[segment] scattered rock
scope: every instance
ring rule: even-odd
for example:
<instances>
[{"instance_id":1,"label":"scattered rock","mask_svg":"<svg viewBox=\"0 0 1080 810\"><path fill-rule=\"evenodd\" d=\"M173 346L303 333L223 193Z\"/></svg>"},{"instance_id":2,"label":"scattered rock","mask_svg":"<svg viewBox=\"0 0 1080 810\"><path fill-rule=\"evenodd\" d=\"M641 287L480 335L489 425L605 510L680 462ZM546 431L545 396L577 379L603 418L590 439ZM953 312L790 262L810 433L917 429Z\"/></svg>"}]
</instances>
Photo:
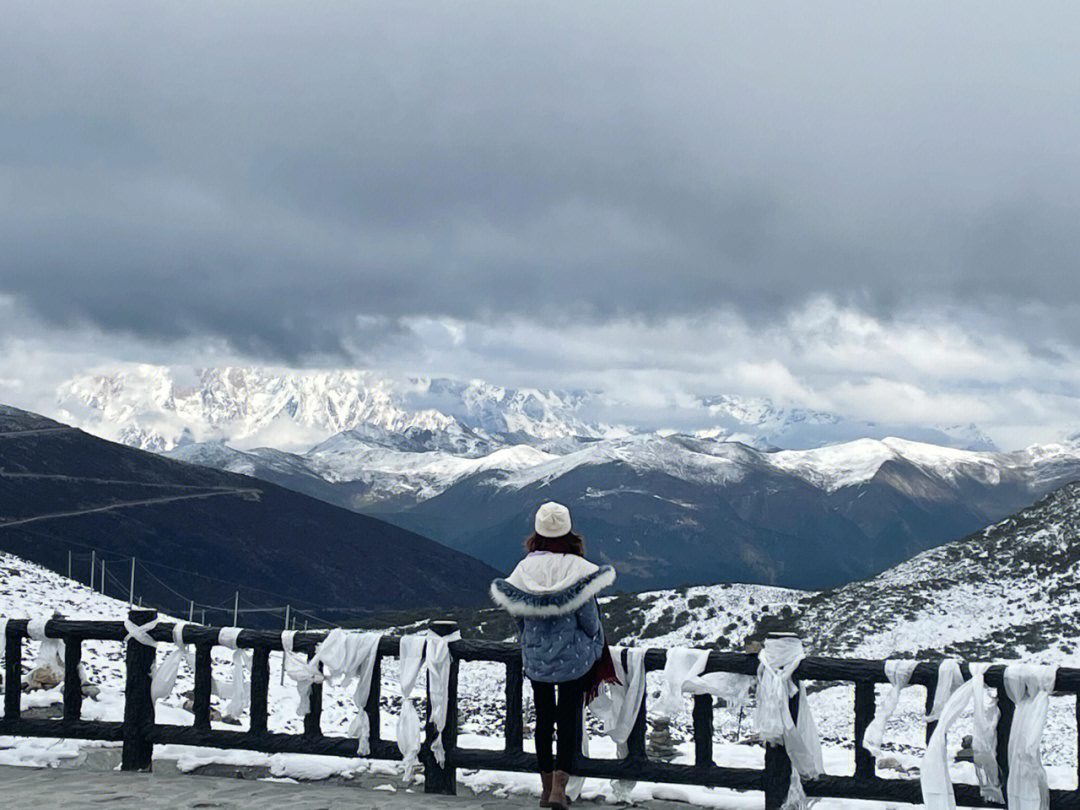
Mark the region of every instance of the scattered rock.
<instances>
[{"instance_id":1,"label":"scattered rock","mask_svg":"<svg viewBox=\"0 0 1080 810\"><path fill-rule=\"evenodd\" d=\"M82 693L84 697L95 699L100 695L100 688L94 684L88 683L84 683L82 686Z\"/></svg>"},{"instance_id":2,"label":"scattered rock","mask_svg":"<svg viewBox=\"0 0 1080 810\"><path fill-rule=\"evenodd\" d=\"M210 720L213 722L223 722L239 724L239 721L232 720L223 718L218 709L211 707L210 712ZM193 698L189 696L185 698L181 708L186 711L194 713ZM191 692L184 693L184 695L191 695Z\"/></svg>"},{"instance_id":3,"label":"scattered rock","mask_svg":"<svg viewBox=\"0 0 1080 810\"><path fill-rule=\"evenodd\" d=\"M59 685L62 681L62 676L58 676L50 667L38 667L30 672L24 682L24 691L30 691L52 689Z\"/></svg>"}]
</instances>

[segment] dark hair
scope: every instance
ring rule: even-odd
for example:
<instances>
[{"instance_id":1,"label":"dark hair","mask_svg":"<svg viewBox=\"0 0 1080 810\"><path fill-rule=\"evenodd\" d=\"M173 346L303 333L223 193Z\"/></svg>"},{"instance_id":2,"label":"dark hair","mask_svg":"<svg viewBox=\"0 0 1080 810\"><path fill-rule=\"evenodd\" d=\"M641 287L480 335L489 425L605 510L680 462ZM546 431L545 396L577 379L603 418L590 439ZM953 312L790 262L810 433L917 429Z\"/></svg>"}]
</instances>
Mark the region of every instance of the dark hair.
<instances>
[{"instance_id":1,"label":"dark hair","mask_svg":"<svg viewBox=\"0 0 1080 810\"><path fill-rule=\"evenodd\" d=\"M531 534L525 541L525 547L528 552L543 551L548 551L556 553L567 553L585 557L585 544L583 538L572 531L562 536L553 538L545 537L536 533Z\"/></svg>"}]
</instances>

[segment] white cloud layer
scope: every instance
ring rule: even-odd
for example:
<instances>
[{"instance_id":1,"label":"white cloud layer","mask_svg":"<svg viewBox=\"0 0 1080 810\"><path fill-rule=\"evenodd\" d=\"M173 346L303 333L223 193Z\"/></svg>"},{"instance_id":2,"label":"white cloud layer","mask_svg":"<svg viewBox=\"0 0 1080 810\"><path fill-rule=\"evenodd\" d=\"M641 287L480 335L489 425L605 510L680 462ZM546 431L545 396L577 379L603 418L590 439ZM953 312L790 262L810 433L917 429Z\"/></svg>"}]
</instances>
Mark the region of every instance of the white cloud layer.
<instances>
[{"instance_id":1,"label":"white cloud layer","mask_svg":"<svg viewBox=\"0 0 1080 810\"><path fill-rule=\"evenodd\" d=\"M767 397L779 404L823 410L858 419L927 427L975 422L1005 450L1054 439L1080 430L1080 350L1069 344L1046 345L1006 335L986 313L954 309L914 310L879 318L821 296L773 321L754 323L730 311L659 319L617 318L601 323L504 316L483 320L413 317L394 322L362 317L346 340L356 365L399 376L430 375L482 379L507 386L600 390L608 406L602 417L646 428L690 429L710 426L697 398L716 394ZM189 339L152 342L87 326L48 327L11 296L0 298L0 401L47 413L55 413L55 391L60 382L76 374L135 361L175 366L261 365L260 358L239 354L222 341ZM309 367L340 366L336 358L309 356L302 364Z\"/></svg>"}]
</instances>

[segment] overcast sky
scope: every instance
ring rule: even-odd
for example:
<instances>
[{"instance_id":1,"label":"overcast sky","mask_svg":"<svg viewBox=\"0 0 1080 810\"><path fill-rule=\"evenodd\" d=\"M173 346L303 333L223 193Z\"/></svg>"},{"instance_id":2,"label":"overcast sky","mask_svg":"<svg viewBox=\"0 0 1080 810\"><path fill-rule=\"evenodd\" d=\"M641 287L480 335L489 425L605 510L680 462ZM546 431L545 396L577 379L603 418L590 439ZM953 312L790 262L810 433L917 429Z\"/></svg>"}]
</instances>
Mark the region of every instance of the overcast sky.
<instances>
[{"instance_id":1,"label":"overcast sky","mask_svg":"<svg viewBox=\"0 0 1080 810\"><path fill-rule=\"evenodd\" d=\"M298 366L357 366L480 378L503 384L602 388L653 420L704 393L753 394L883 421L977 422L1005 447L1080 431L1080 8L1065 2L728 3L322 2L25 3L8 1L0 26L0 400L45 409L64 375L121 362L243 362Z\"/></svg>"}]
</instances>

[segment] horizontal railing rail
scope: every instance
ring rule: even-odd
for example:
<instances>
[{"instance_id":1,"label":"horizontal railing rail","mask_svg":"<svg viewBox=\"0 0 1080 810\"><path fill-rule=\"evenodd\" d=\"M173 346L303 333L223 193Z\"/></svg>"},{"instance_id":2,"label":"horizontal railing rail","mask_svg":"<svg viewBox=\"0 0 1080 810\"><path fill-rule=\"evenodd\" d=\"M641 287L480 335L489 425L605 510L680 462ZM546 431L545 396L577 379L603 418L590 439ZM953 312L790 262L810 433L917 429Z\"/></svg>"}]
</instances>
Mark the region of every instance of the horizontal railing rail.
<instances>
[{"instance_id":1,"label":"horizontal railing rail","mask_svg":"<svg viewBox=\"0 0 1080 810\"><path fill-rule=\"evenodd\" d=\"M279 633L243 629L237 639L237 647L252 651L250 717L248 730L214 729L211 722L212 653L221 629L188 624L182 630L182 640L196 648L192 725L157 723L150 688L155 649L128 638L125 653L126 684L123 722L82 719L82 685L78 674L84 641L123 641L129 637L123 622L56 619L45 624L45 636L64 640L66 651L62 718L26 719L21 713L22 645L29 638L27 620L8 621L5 668L4 716L0 720L0 735L84 739L121 742L123 770L150 770L154 745L168 743L266 752L358 756L355 738L324 734L321 726L322 687L312 683L309 709L301 733L272 732L269 728L269 656L283 649ZM519 646L510 643L475 640L450 641L451 663L447 720L443 735L446 763L440 767L430 749L436 732L429 722L422 756L426 792L455 793L457 768L536 772L536 756L523 750L523 675ZM579 757L574 770L581 776L764 791L768 810L781 807L788 790L791 764L783 748L766 744L764 768L731 767L714 761L713 697L704 694L692 697L693 763L677 764L649 758L646 749L647 690L627 743L628 755L619 760ZM861 744L875 713L875 684L887 683L882 660L806 657L795 672L796 680L854 683L854 775L822 775L803 784L807 796L923 803L919 780L878 777L875 759ZM495 662L506 666L504 745L502 750L463 747L457 740L458 670L461 662ZM370 722L370 759L401 760L396 741L381 738L381 660L399 656L399 639L384 636L380 641L366 711ZM1001 718L998 728L997 759L1003 782L1008 778L1008 747L1013 705L1003 689L1004 665L993 665L985 673L985 684L997 690ZM756 675L756 654L711 651L704 671ZM926 687L928 710L939 673L937 662L919 662L908 683ZM1080 696L1080 669L1059 668L1054 691ZM1049 791L1053 810L1080 810L1080 789ZM976 785L956 784L957 804L978 807L998 806L982 798ZM296 632L293 652L312 656L326 632ZM644 655L645 672L664 669L666 650L650 649ZM173 624L162 622L148 632L154 640L165 643L173 642ZM132 611L130 622L145 626L157 615L151 611Z\"/></svg>"}]
</instances>

